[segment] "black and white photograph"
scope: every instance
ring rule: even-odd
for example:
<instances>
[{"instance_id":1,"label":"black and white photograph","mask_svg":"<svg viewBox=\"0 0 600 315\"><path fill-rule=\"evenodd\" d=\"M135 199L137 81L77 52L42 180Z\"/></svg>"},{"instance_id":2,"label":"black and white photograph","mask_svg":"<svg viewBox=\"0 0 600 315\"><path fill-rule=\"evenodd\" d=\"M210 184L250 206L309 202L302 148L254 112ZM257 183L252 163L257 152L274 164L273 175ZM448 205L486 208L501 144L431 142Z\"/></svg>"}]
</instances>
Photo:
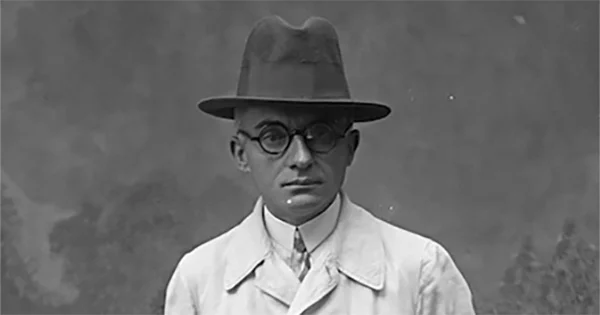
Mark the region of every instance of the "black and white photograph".
<instances>
[{"instance_id":1,"label":"black and white photograph","mask_svg":"<svg viewBox=\"0 0 600 315\"><path fill-rule=\"evenodd\" d=\"M599 117L599 1L417 1L331 1L1 0L1 287L0 314L309 315L351 315L600 314Z\"/></svg>"}]
</instances>

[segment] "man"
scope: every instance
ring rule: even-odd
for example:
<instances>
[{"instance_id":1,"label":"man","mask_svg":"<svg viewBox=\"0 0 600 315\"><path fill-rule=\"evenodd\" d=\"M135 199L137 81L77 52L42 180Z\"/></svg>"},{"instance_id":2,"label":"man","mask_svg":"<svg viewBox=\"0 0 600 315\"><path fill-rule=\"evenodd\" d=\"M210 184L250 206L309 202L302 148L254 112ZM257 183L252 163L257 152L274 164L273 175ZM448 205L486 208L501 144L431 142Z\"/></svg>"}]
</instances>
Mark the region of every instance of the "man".
<instances>
[{"instance_id":1,"label":"man","mask_svg":"<svg viewBox=\"0 0 600 315\"><path fill-rule=\"evenodd\" d=\"M434 241L383 222L350 200L341 188L344 182L346 169L352 162L359 143L359 132L353 128L354 123L373 121L386 117L391 111L387 105L351 100L343 66L336 31L327 20L311 17L301 28L294 28L277 16L262 19L255 26L247 39L236 96L205 99L199 105L201 110L214 116L235 121L236 132L230 143L231 153L239 169L252 177L260 195L251 214L236 227L185 254L178 264L167 287L165 313L169 315L200 314L444 314L474 314L469 287L446 250Z\"/></svg>"}]
</instances>

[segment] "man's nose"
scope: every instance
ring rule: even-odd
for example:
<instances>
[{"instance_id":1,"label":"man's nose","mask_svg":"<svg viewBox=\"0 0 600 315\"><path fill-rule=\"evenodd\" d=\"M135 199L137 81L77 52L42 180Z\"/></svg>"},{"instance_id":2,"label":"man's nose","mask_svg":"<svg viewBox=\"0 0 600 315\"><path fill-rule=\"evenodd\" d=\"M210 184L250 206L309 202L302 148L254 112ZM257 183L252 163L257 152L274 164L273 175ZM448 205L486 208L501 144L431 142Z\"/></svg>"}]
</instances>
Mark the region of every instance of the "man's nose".
<instances>
[{"instance_id":1,"label":"man's nose","mask_svg":"<svg viewBox=\"0 0 600 315\"><path fill-rule=\"evenodd\" d=\"M290 146L289 151L290 167L296 167L302 169L308 168L313 163L314 159L313 154L307 146L303 137L296 135L291 140L292 142Z\"/></svg>"}]
</instances>

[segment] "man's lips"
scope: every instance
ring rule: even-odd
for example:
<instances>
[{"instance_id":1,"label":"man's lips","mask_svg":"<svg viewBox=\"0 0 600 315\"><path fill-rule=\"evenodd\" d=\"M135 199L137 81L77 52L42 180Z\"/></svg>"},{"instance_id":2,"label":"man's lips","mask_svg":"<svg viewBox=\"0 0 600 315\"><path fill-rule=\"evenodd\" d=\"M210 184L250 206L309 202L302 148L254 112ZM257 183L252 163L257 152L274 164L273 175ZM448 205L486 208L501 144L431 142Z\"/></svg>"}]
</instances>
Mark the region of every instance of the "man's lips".
<instances>
[{"instance_id":1,"label":"man's lips","mask_svg":"<svg viewBox=\"0 0 600 315\"><path fill-rule=\"evenodd\" d=\"M287 182L281 185L283 187L298 186L296 187L309 186L313 186L322 184L322 181L314 179L297 179L299 180L295 180L288 182Z\"/></svg>"}]
</instances>

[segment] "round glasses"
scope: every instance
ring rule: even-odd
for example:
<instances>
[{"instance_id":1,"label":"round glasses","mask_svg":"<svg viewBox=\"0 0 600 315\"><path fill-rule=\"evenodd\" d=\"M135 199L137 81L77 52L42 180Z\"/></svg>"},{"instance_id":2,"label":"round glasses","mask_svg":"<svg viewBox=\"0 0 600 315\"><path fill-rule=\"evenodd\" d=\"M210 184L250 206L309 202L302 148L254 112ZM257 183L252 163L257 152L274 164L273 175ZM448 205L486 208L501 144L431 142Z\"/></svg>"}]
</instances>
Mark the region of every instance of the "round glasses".
<instances>
[{"instance_id":1,"label":"round glasses","mask_svg":"<svg viewBox=\"0 0 600 315\"><path fill-rule=\"evenodd\" d=\"M337 144L340 139L344 138L350 127L349 125L342 134L338 133L333 127L325 123L319 122L308 126L303 129L297 129L291 130L281 123L273 123L263 128L257 137L253 137L247 132L241 129L237 131L253 141L257 141L262 149L267 153L274 155L281 154L288 149L295 135L301 135L308 148L313 152L322 154L331 151Z\"/></svg>"}]
</instances>

